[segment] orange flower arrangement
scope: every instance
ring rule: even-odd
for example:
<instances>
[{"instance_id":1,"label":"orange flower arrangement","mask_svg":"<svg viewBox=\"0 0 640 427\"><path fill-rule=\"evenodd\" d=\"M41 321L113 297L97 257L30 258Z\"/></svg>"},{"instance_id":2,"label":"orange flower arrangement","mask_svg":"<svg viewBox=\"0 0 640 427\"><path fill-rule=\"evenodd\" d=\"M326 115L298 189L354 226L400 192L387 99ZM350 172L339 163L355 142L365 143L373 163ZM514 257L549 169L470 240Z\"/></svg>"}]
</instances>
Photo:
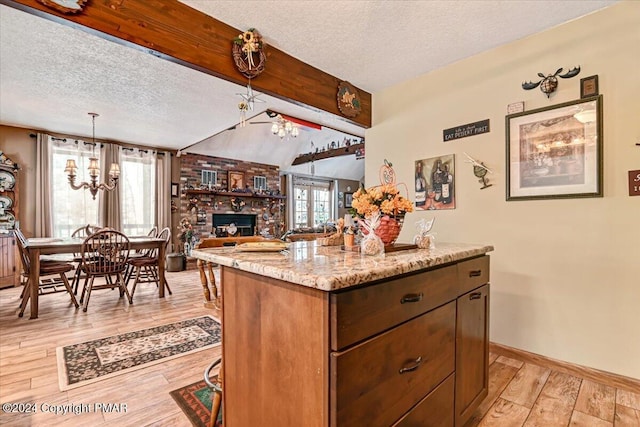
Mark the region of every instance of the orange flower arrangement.
<instances>
[{"instance_id":1,"label":"orange flower arrangement","mask_svg":"<svg viewBox=\"0 0 640 427\"><path fill-rule=\"evenodd\" d=\"M381 215L397 216L413 211L413 203L409 200L401 195L395 185L391 185L387 184L366 189L362 187L353 194L352 207L352 214L357 214L358 216L365 217L377 212Z\"/></svg>"}]
</instances>

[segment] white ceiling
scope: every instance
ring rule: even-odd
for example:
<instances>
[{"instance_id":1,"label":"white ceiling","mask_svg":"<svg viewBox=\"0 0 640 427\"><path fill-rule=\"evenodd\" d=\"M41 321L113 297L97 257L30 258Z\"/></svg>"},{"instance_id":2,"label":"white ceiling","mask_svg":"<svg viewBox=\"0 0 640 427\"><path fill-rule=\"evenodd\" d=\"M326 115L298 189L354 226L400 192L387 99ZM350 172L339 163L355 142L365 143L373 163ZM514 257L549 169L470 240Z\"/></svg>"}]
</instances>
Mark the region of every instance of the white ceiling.
<instances>
[{"instance_id":1,"label":"white ceiling","mask_svg":"<svg viewBox=\"0 0 640 427\"><path fill-rule=\"evenodd\" d=\"M0 10L0 124L23 127L86 137L91 135L91 121L88 112L97 112L96 138L174 149L190 147L187 151L278 165L284 170L296 155L312 151L311 144L322 146L343 136L306 130L296 140L282 141L268 132L269 125L252 125L225 131L239 122L237 104L245 88L68 27L1 5ZM615 3L611 0L568 1L518 0L346 1L283 1L267 0L247 2L199 0L181 0L186 4L242 30L255 26L267 43L309 64L372 93L497 46L522 38ZM250 116L269 109L361 136L365 131L327 113L320 113L261 94L266 103L257 103ZM326 160L315 164L316 175L360 179L363 175L362 160L354 167L336 162L336 167L320 172ZM353 156L346 156L340 161L353 160ZM300 167L309 173L310 165Z\"/></svg>"}]
</instances>

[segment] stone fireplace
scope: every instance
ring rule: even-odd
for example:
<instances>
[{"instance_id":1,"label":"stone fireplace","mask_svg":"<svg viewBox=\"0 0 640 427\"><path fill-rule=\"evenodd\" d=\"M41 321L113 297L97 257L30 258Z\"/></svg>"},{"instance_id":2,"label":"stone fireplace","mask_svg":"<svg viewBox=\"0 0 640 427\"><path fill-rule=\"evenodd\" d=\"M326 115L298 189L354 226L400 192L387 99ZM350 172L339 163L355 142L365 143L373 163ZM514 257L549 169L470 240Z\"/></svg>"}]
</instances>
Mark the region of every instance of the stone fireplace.
<instances>
[{"instance_id":1,"label":"stone fireplace","mask_svg":"<svg viewBox=\"0 0 640 427\"><path fill-rule=\"evenodd\" d=\"M217 237L224 237L228 236L227 229L228 226L233 223L237 229L235 236L251 236L256 234L256 227L257 215L255 214L213 213L212 216L212 226L211 233Z\"/></svg>"}]
</instances>

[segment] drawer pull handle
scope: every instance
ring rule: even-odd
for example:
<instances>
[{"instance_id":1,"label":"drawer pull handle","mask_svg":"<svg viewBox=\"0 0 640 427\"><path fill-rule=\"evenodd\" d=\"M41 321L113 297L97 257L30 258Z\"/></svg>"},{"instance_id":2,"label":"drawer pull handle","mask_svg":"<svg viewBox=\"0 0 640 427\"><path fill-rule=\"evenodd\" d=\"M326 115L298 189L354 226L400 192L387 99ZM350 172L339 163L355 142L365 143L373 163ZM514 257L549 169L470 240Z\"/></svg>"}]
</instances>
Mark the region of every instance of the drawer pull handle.
<instances>
[{"instance_id":1,"label":"drawer pull handle","mask_svg":"<svg viewBox=\"0 0 640 427\"><path fill-rule=\"evenodd\" d=\"M469 299L471 300L480 299L482 295L482 293L480 292L475 292L471 294L470 293Z\"/></svg>"},{"instance_id":2,"label":"drawer pull handle","mask_svg":"<svg viewBox=\"0 0 640 427\"><path fill-rule=\"evenodd\" d=\"M404 374L403 373L415 371L421 365L422 361L422 357L420 356L417 358L416 358L413 365L408 367L402 368L399 371L400 374Z\"/></svg>"},{"instance_id":3,"label":"drawer pull handle","mask_svg":"<svg viewBox=\"0 0 640 427\"><path fill-rule=\"evenodd\" d=\"M482 272L482 270L473 270L469 272L469 277L477 277L481 276Z\"/></svg>"},{"instance_id":4,"label":"drawer pull handle","mask_svg":"<svg viewBox=\"0 0 640 427\"><path fill-rule=\"evenodd\" d=\"M423 296L423 292L418 294L408 294L402 297L401 301L401 304L418 302L422 300Z\"/></svg>"}]
</instances>

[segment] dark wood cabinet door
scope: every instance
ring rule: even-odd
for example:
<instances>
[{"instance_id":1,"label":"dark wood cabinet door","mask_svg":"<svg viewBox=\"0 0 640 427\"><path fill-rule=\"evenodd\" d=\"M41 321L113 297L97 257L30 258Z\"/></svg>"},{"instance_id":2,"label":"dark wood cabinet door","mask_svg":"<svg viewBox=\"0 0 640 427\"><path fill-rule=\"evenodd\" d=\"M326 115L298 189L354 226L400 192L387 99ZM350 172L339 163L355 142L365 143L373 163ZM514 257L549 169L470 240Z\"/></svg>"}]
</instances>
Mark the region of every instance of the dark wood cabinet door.
<instances>
[{"instance_id":1,"label":"dark wood cabinet door","mask_svg":"<svg viewBox=\"0 0 640 427\"><path fill-rule=\"evenodd\" d=\"M344 352L332 352L330 360L331 379L330 384L330 409L332 413L331 427L390 426L405 414L454 371L455 337L455 301L451 302L379 335Z\"/></svg>"},{"instance_id":2,"label":"dark wood cabinet door","mask_svg":"<svg viewBox=\"0 0 640 427\"><path fill-rule=\"evenodd\" d=\"M457 301L456 348L456 395L455 402L456 426L462 426L469 418L478 405L488 395L488 356L489 334L489 285L487 284L471 291L459 297Z\"/></svg>"}]
</instances>

